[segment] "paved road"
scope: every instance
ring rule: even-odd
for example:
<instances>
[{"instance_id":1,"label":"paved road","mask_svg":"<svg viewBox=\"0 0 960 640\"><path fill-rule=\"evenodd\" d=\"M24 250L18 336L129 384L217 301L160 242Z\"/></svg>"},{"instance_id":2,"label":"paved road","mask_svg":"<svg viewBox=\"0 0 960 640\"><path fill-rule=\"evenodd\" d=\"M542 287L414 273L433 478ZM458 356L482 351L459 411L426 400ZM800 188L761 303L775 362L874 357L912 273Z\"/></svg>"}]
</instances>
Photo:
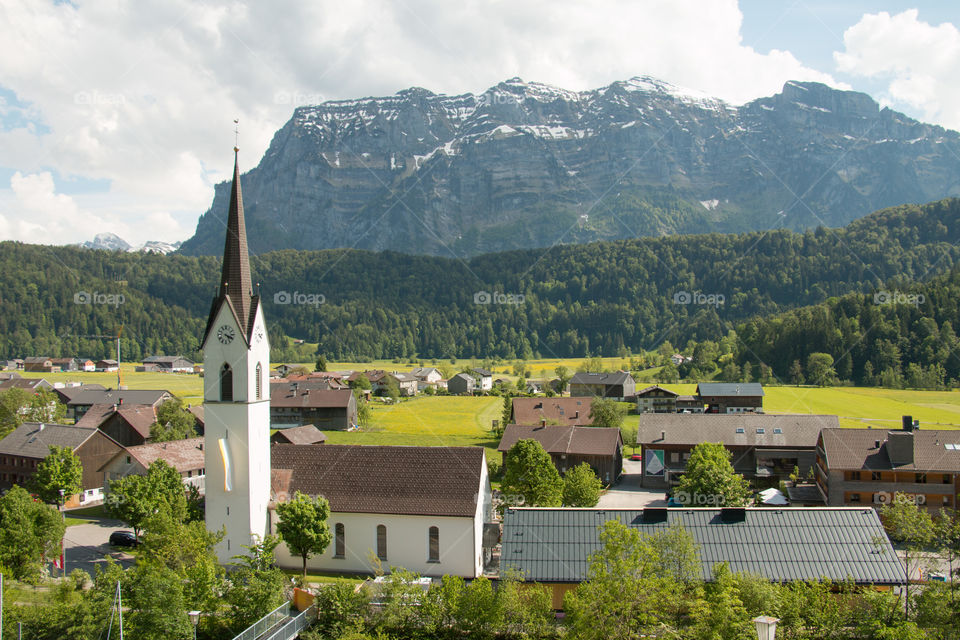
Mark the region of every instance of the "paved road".
<instances>
[{"instance_id":1,"label":"paved road","mask_svg":"<svg viewBox=\"0 0 960 640\"><path fill-rule=\"evenodd\" d=\"M665 491L661 489L648 489L641 486L642 470L642 462L627 460L623 461L624 473L620 482L605 493L600 499L597 506L603 508L642 508L648 506L666 506Z\"/></svg>"},{"instance_id":2,"label":"paved road","mask_svg":"<svg viewBox=\"0 0 960 640\"><path fill-rule=\"evenodd\" d=\"M108 544L109 536L113 531L125 528L122 522L105 518L92 521L88 524L81 524L68 527L65 536L66 569L68 573L74 569L79 568L89 573L91 577L95 576L96 566L104 564L107 557L112 557L125 567L131 566L133 562L133 557L122 551L113 548Z\"/></svg>"}]
</instances>

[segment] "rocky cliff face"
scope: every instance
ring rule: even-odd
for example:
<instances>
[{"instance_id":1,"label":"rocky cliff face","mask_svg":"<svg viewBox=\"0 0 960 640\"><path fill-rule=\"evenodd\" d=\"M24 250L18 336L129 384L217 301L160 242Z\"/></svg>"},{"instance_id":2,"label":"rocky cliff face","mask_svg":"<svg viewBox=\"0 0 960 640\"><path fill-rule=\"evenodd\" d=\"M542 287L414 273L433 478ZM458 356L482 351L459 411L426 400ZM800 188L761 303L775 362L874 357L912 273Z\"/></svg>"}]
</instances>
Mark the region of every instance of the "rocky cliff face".
<instances>
[{"instance_id":1,"label":"rocky cliff face","mask_svg":"<svg viewBox=\"0 0 960 640\"><path fill-rule=\"evenodd\" d=\"M868 95L835 90L816 83L787 82L781 93L737 107L645 76L590 91L574 92L513 78L477 95L443 96L415 87L389 97L333 102L296 109L290 121L278 131L259 165L243 177L244 201L251 247L256 253L282 248L313 249L346 247L461 256L513 248L674 233L838 226L882 207L960 195L960 135L880 107ZM192 255L220 253L230 185L220 184L211 207L181 250Z\"/></svg>"}]
</instances>

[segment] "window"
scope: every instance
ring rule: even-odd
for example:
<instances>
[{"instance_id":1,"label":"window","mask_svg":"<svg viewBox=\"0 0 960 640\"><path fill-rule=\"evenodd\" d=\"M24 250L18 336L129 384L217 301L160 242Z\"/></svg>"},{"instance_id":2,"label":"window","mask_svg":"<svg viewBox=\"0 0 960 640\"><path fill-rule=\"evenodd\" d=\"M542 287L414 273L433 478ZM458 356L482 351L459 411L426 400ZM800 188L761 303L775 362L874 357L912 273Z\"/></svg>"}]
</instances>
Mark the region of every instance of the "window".
<instances>
[{"instance_id":1,"label":"window","mask_svg":"<svg viewBox=\"0 0 960 640\"><path fill-rule=\"evenodd\" d=\"M736 433L740 434L745 433L745 429L743 427L739 427L737 428L736 429Z\"/></svg>"},{"instance_id":2,"label":"window","mask_svg":"<svg viewBox=\"0 0 960 640\"><path fill-rule=\"evenodd\" d=\"M679 456L679 452L671 452L670 455L670 462L675 463L679 462L680 458Z\"/></svg>"},{"instance_id":3,"label":"window","mask_svg":"<svg viewBox=\"0 0 960 640\"><path fill-rule=\"evenodd\" d=\"M765 434L765 428L757 428L756 431L757 434Z\"/></svg>"},{"instance_id":4,"label":"window","mask_svg":"<svg viewBox=\"0 0 960 640\"><path fill-rule=\"evenodd\" d=\"M951 503L951 497L949 496L943 496L942 501L943 506L945 506L949 507Z\"/></svg>"},{"instance_id":5,"label":"window","mask_svg":"<svg viewBox=\"0 0 960 640\"><path fill-rule=\"evenodd\" d=\"M343 558L345 555L345 532L343 523L336 523L335 528L335 543L334 558Z\"/></svg>"},{"instance_id":6,"label":"window","mask_svg":"<svg viewBox=\"0 0 960 640\"><path fill-rule=\"evenodd\" d=\"M858 493L852 493L854 494L850 494L850 502L857 503L861 502L861 495Z\"/></svg>"},{"instance_id":7,"label":"window","mask_svg":"<svg viewBox=\"0 0 960 640\"><path fill-rule=\"evenodd\" d=\"M435 526L430 526L428 534L428 562L439 563L440 559L439 544L439 529Z\"/></svg>"},{"instance_id":8,"label":"window","mask_svg":"<svg viewBox=\"0 0 960 640\"><path fill-rule=\"evenodd\" d=\"M228 363L224 363L220 371L220 401L227 402L233 401L233 383L232 370Z\"/></svg>"},{"instance_id":9,"label":"window","mask_svg":"<svg viewBox=\"0 0 960 640\"><path fill-rule=\"evenodd\" d=\"M861 479L859 471L851 471L850 474L850 480L858 481Z\"/></svg>"},{"instance_id":10,"label":"window","mask_svg":"<svg viewBox=\"0 0 960 640\"><path fill-rule=\"evenodd\" d=\"M926 474L920 473L916 473L915 476L915 482L918 483L926 483Z\"/></svg>"},{"instance_id":11,"label":"window","mask_svg":"<svg viewBox=\"0 0 960 640\"><path fill-rule=\"evenodd\" d=\"M776 434L782 434L783 432L782 428L774 428L773 433Z\"/></svg>"},{"instance_id":12,"label":"window","mask_svg":"<svg viewBox=\"0 0 960 640\"><path fill-rule=\"evenodd\" d=\"M257 363L256 367L255 376L255 383L256 387L255 391L257 400L262 399L262 367L260 363Z\"/></svg>"},{"instance_id":13,"label":"window","mask_svg":"<svg viewBox=\"0 0 960 640\"><path fill-rule=\"evenodd\" d=\"M387 560L387 531L385 525L381 524L377 526L376 531L377 557L381 560Z\"/></svg>"},{"instance_id":14,"label":"window","mask_svg":"<svg viewBox=\"0 0 960 640\"><path fill-rule=\"evenodd\" d=\"M942 483L945 484L950 484L952 480L950 474L944 474L942 479Z\"/></svg>"},{"instance_id":15,"label":"window","mask_svg":"<svg viewBox=\"0 0 960 640\"><path fill-rule=\"evenodd\" d=\"M131 456L127 455L129 456L126 456L126 464L130 464L131 462Z\"/></svg>"}]
</instances>

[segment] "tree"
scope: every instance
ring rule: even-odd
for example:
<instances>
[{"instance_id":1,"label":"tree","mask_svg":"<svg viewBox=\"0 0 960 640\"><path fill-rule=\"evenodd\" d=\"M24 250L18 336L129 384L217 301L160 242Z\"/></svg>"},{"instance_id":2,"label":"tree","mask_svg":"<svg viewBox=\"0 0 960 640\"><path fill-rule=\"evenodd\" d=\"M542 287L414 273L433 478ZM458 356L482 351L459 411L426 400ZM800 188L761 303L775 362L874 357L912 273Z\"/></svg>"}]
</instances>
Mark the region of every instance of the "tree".
<instances>
[{"instance_id":1,"label":"tree","mask_svg":"<svg viewBox=\"0 0 960 640\"><path fill-rule=\"evenodd\" d=\"M750 490L747 481L734 470L730 461L732 456L721 443L699 443L693 450L677 488L676 497L679 502L694 506L742 506L748 504L750 497Z\"/></svg>"},{"instance_id":2,"label":"tree","mask_svg":"<svg viewBox=\"0 0 960 640\"><path fill-rule=\"evenodd\" d=\"M357 398L357 414L359 425L363 426L367 426L370 422L372 415L372 411L369 403L366 398Z\"/></svg>"},{"instance_id":3,"label":"tree","mask_svg":"<svg viewBox=\"0 0 960 640\"><path fill-rule=\"evenodd\" d=\"M83 491L82 479L83 475L82 463L71 447L61 447L52 444L49 448L49 453L37 466L35 474L28 480L29 489L36 494L46 503L62 507L67 498Z\"/></svg>"},{"instance_id":4,"label":"tree","mask_svg":"<svg viewBox=\"0 0 960 640\"><path fill-rule=\"evenodd\" d=\"M603 483L588 464L584 462L567 471L563 479L562 498L563 506L572 507L595 507L603 490Z\"/></svg>"},{"instance_id":5,"label":"tree","mask_svg":"<svg viewBox=\"0 0 960 640\"><path fill-rule=\"evenodd\" d=\"M147 564L138 564L131 572L131 585L128 591L128 597L123 604L131 608L127 618L132 631L131 636L148 640L169 640L177 638L188 638L192 636L193 629L187 614L188 609L184 595L182 580L176 572L166 567L158 567Z\"/></svg>"},{"instance_id":6,"label":"tree","mask_svg":"<svg viewBox=\"0 0 960 640\"><path fill-rule=\"evenodd\" d=\"M330 514L329 502L321 496L314 498L297 491L291 500L277 504L278 521L276 530L292 554L302 558L302 576L306 577L307 559L312 555L322 553L331 542L332 536L327 520Z\"/></svg>"},{"instance_id":7,"label":"tree","mask_svg":"<svg viewBox=\"0 0 960 640\"><path fill-rule=\"evenodd\" d=\"M284 591L287 581L285 574L275 566L274 550L281 542L277 536L269 535L262 540L256 539L253 545L244 546L248 553L234 556L233 569L229 575L229 584L223 599L229 604L231 625L235 632L240 632L284 602Z\"/></svg>"},{"instance_id":8,"label":"tree","mask_svg":"<svg viewBox=\"0 0 960 640\"><path fill-rule=\"evenodd\" d=\"M62 515L49 505L35 501L25 489L15 486L0 498L0 565L9 569L18 580L34 581L40 576L44 558L52 557L58 548L65 532L65 525Z\"/></svg>"},{"instance_id":9,"label":"tree","mask_svg":"<svg viewBox=\"0 0 960 640\"><path fill-rule=\"evenodd\" d=\"M569 383L572 377L567 367L560 365L553 369L557 379L557 392L562 395Z\"/></svg>"},{"instance_id":10,"label":"tree","mask_svg":"<svg viewBox=\"0 0 960 640\"><path fill-rule=\"evenodd\" d=\"M501 490L505 495L522 496L524 503L529 506L554 507L561 507L563 483L549 455L538 441L531 439L521 439L512 446L505 456L504 475Z\"/></svg>"},{"instance_id":11,"label":"tree","mask_svg":"<svg viewBox=\"0 0 960 640\"><path fill-rule=\"evenodd\" d=\"M315 365L315 372L326 372L328 363L326 358L321 354L317 358Z\"/></svg>"},{"instance_id":12,"label":"tree","mask_svg":"<svg viewBox=\"0 0 960 640\"><path fill-rule=\"evenodd\" d=\"M834 360L831 354L816 352L809 354L807 362L807 376L810 382L819 386L829 385L835 381L836 377L836 372L833 366Z\"/></svg>"},{"instance_id":13,"label":"tree","mask_svg":"<svg viewBox=\"0 0 960 640\"><path fill-rule=\"evenodd\" d=\"M395 402L400 398L400 390L397 379L391 375L386 375L382 390L383 394L384 395L391 398Z\"/></svg>"},{"instance_id":14,"label":"tree","mask_svg":"<svg viewBox=\"0 0 960 640\"><path fill-rule=\"evenodd\" d=\"M184 407L182 399L174 397L162 402L157 409L157 420L151 428L150 439L154 442L162 442L185 439L196 436L196 418Z\"/></svg>"},{"instance_id":15,"label":"tree","mask_svg":"<svg viewBox=\"0 0 960 640\"><path fill-rule=\"evenodd\" d=\"M123 521L134 529L135 535L139 537L150 517L157 512L162 503L166 503L172 517L182 520L188 519L188 506L186 494L180 474L163 460L157 460L149 466L146 476L134 474L110 482L107 488L107 494L104 501L106 510L109 514Z\"/></svg>"},{"instance_id":16,"label":"tree","mask_svg":"<svg viewBox=\"0 0 960 640\"><path fill-rule=\"evenodd\" d=\"M0 436L4 436L14 430L21 425L25 417L25 408L29 405L30 399L30 395L27 391L17 388L11 388L4 391L0 392Z\"/></svg>"},{"instance_id":17,"label":"tree","mask_svg":"<svg viewBox=\"0 0 960 640\"><path fill-rule=\"evenodd\" d=\"M879 513L885 529L891 540L901 545L903 550L903 561L905 572L905 611L909 616L910 596L910 581L913 572L923 560L921 553L933 545L935 538L935 531L932 518L926 510L921 508L909 497L901 493L896 493L890 503L881 506Z\"/></svg>"},{"instance_id":18,"label":"tree","mask_svg":"<svg viewBox=\"0 0 960 640\"><path fill-rule=\"evenodd\" d=\"M794 360L790 367L789 374L790 382L796 386L798 386L804 383L805 379L802 366L799 360Z\"/></svg>"},{"instance_id":19,"label":"tree","mask_svg":"<svg viewBox=\"0 0 960 640\"><path fill-rule=\"evenodd\" d=\"M626 407L617 401L611 398L593 398L589 415L592 419L592 426L597 427L620 428L622 424L627 411Z\"/></svg>"},{"instance_id":20,"label":"tree","mask_svg":"<svg viewBox=\"0 0 960 640\"><path fill-rule=\"evenodd\" d=\"M661 369L658 375L659 381L663 383L676 383L679 378L679 372L677 366L672 361L668 361Z\"/></svg>"},{"instance_id":21,"label":"tree","mask_svg":"<svg viewBox=\"0 0 960 640\"><path fill-rule=\"evenodd\" d=\"M693 629L693 637L701 640L750 638L754 633L750 617L740 598L736 580L725 563L721 563L713 569L714 579L705 585L705 599L695 614L696 623Z\"/></svg>"},{"instance_id":22,"label":"tree","mask_svg":"<svg viewBox=\"0 0 960 640\"><path fill-rule=\"evenodd\" d=\"M954 510L941 509L934 518L934 527L935 541L941 552L947 556L948 562L948 574L950 583L951 603L953 596L953 589L954 575L953 564L960 552L960 515Z\"/></svg>"},{"instance_id":23,"label":"tree","mask_svg":"<svg viewBox=\"0 0 960 640\"><path fill-rule=\"evenodd\" d=\"M66 409L65 405L59 401L59 397L51 390L46 388L39 388L31 397L28 405L26 409L26 420L31 422L50 423L55 423L62 422L65 415Z\"/></svg>"},{"instance_id":24,"label":"tree","mask_svg":"<svg viewBox=\"0 0 960 640\"><path fill-rule=\"evenodd\" d=\"M366 391L371 389L372 385L368 377L363 373L362 373L352 380L348 381L348 386L354 390L354 394L358 396L363 395L361 391Z\"/></svg>"}]
</instances>

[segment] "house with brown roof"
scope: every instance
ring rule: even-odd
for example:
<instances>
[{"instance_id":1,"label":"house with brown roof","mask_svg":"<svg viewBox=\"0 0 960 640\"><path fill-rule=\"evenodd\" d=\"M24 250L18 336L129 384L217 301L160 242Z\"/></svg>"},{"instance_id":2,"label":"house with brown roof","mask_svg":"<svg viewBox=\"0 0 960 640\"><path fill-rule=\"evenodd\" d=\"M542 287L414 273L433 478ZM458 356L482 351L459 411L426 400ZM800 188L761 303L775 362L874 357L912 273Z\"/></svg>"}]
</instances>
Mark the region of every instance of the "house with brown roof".
<instances>
[{"instance_id":1,"label":"house with brown roof","mask_svg":"<svg viewBox=\"0 0 960 640\"><path fill-rule=\"evenodd\" d=\"M706 412L723 414L751 412L756 413L762 413L764 392L761 383L746 383L704 382L697 385L697 395L706 407Z\"/></svg>"},{"instance_id":2,"label":"house with brown roof","mask_svg":"<svg viewBox=\"0 0 960 640\"><path fill-rule=\"evenodd\" d=\"M280 429L271 435L271 443L276 444L290 444L307 445L320 444L326 441L326 435L313 425L304 425L302 426Z\"/></svg>"},{"instance_id":3,"label":"house with brown roof","mask_svg":"<svg viewBox=\"0 0 960 640\"><path fill-rule=\"evenodd\" d=\"M112 404L95 404L76 422L76 426L99 429L125 447L137 446L145 444L150 440L151 429L156 420L156 410L154 406L148 404L134 405L121 403L116 405Z\"/></svg>"},{"instance_id":4,"label":"house with brown roof","mask_svg":"<svg viewBox=\"0 0 960 640\"><path fill-rule=\"evenodd\" d=\"M44 372L48 373L60 370L54 367L52 359L47 357L28 357L24 359L23 370L31 372Z\"/></svg>"},{"instance_id":5,"label":"house with brown roof","mask_svg":"<svg viewBox=\"0 0 960 640\"><path fill-rule=\"evenodd\" d=\"M920 429L910 416L903 416L901 430L863 429L824 429L817 443L816 482L822 497L829 505L859 505L878 506L889 502L895 493L903 493L930 509L956 508L960 485L960 431Z\"/></svg>"},{"instance_id":6,"label":"house with brown roof","mask_svg":"<svg viewBox=\"0 0 960 640\"><path fill-rule=\"evenodd\" d=\"M53 385L53 390L57 395L60 401L65 405L71 400L79 394L85 391L92 390L105 391L106 389L103 385L97 384L83 384L72 382L62 383L58 382Z\"/></svg>"},{"instance_id":7,"label":"house with brown roof","mask_svg":"<svg viewBox=\"0 0 960 640\"><path fill-rule=\"evenodd\" d=\"M375 569L369 558L376 557L384 569L400 566L425 576L456 575L472 579L482 574L485 561L492 556L490 543L484 544L484 525L492 523L492 500L484 450L479 447L443 447L274 444L271 449L271 479L270 532L276 532L276 504L299 492L314 496L323 495L330 503L331 513L328 520L334 540L323 553L308 559L308 570L371 574ZM282 543L276 550L277 565L286 568L301 568L301 558L292 556Z\"/></svg>"},{"instance_id":8,"label":"house with brown roof","mask_svg":"<svg viewBox=\"0 0 960 640\"><path fill-rule=\"evenodd\" d=\"M521 439L533 439L539 442L547 452L559 472L563 475L568 470L584 462L588 464L602 481L608 484L615 482L620 476L622 469L622 450L623 444L620 430L615 428L569 426L537 426L512 424L506 427L497 450L503 453L504 465L506 465L510 448Z\"/></svg>"},{"instance_id":9,"label":"house with brown roof","mask_svg":"<svg viewBox=\"0 0 960 640\"><path fill-rule=\"evenodd\" d=\"M310 424L327 429L345 430L358 423L356 399L351 389L323 389L301 388L297 382L290 384L271 384L270 416L272 428L283 428Z\"/></svg>"},{"instance_id":10,"label":"house with brown roof","mask_svg":"<svg viewBox=\"0 0 960 640\"><path fill-rule=\"evenodd\" d=\"M119 363L117 360L109 359L103 359L97 361L95 365L95 370L101 372L115 372L119 370Z\"/></svg>"},{"instance_id":11,"label":"house with brown roof","mask_svg":"<svg viewBox=\"0 0 960 640\"><path fill-rule=\"evenodd\" d=\"M80 427L73 425L45 424L29 422L23 424L0 441L0 488L7 489L15 485L23 486L36 471L38 465L49 453L49 446L70 447L80 459L83 467L82 483L85 493L72 497L67 503L67 507L102 500L103 476L100 467L122 449L121 445L102 432L95 429Z\"/></svg>"},{"instance_id":12,"label":"house with brown roof","mask_svg":"<svg viewBox=\"0 0 960 640\"><path fill-rule=\"evenodd\" d=\"M21 389L30 393L35 393L42 389L55 390L54 386L42 378L26 378L16 377L0 381L0 391L4 391L13 388Z\"/></svg>"},{"instance_id":13,"label":"house with brown roof","mask_svg":"<svg viewBox=\"0 0 960 640\"><path fill-rule=\"evenodd\" d=\"M694 447L703 442L720 443L730 452L734 469L748 479L765 479L771 481L786 479L796 465L804 473L815 464L817 440L822 429L839 428L837 417L833 415L755 414L751 413L718 415L667 413L646 413L639 416L637 444L641 446L644 462L641 482L643 486L663 488L675 485L685 470L687 461Z\"/></svg>"},{"instance_id":14,"label":"house with brown roof","mask_svg":"<svg viewBox=\"0 0 960 640\"><path fill-rule=\"evenodd\" d=\"M201 478L205 475L204 462L203 438L194 438L126 447L120 450L99 468L106 483L131 475L146 475L149 466L157 460L162 460L171 466L185 479Z\"/></svg>"},{"instance_id":15,"label":"house with brown roof","mask_svg":"<svg viewBox=\"0 0 960 640\"><path fill-rule=\"evenodd\" d=\"M51 362L55 370L66 372L79 371L79 361L77 358L69 357L60 357L58 358L52 358Z\"/></svg>"},{"instance_id":16,"label":"house with brown roof","mask_svg":"<svg viewBox=\"0 0 960 640\"><path fill-rule=\"evenodd\" d=\"M447 382L447 388L450 394L456 395L471 394L478 390L476 379L471 375L464 373L458 373L450 378Z\"/></svg>"},{"instance_id":17,"label":"house with brown roof","mask_svg":"<svg viewBox=\"0 0 960 640\"><path fill-rule=\"evenodd\" d=\"M636 387L634 378L626 371L617 371L619 372L607 373L578 372L570 379L570 396L588 397L593 396L614 399L620 401L632 401L636 394Z\"/></svg>"},{"instance_id":18,"label":"house with brown roof","mask_svg":"<svg viewBox=\"0 0 960 640\"><path fill-rule=\"evenodd\" d=\"M67 409L66 418L78 420L95 404L105 404L150 405L156 408L164 401L174 397L169 391L161 390L132 390L124 389L120 390L97 388L101 385L83 385L80 392L76 393L67 403Z\"/></svg>"},{"instance_id":19,"label":"house with brown roof","mask_svg":"<svg viewBox=\"0 0 960 640\"><path fill-rule=\"evenodd\" d=\"M520 397L512 399L512 423L523 425L565 425L588 426L594 421L590 416L593 398L575 397Z\"/></svg>"},{"instance_id":20,"label":"house with brown roof","mask_svg":"<svg viewBox=\"0 0 960 640\"><path fill-rule=\"evenodd\" d=\"M174 356L167 356L153 355L143 360L142 366L142 370L147 371L193 373L195 364L188 359L180 355Z\"/></svg>"}]
</instances>

